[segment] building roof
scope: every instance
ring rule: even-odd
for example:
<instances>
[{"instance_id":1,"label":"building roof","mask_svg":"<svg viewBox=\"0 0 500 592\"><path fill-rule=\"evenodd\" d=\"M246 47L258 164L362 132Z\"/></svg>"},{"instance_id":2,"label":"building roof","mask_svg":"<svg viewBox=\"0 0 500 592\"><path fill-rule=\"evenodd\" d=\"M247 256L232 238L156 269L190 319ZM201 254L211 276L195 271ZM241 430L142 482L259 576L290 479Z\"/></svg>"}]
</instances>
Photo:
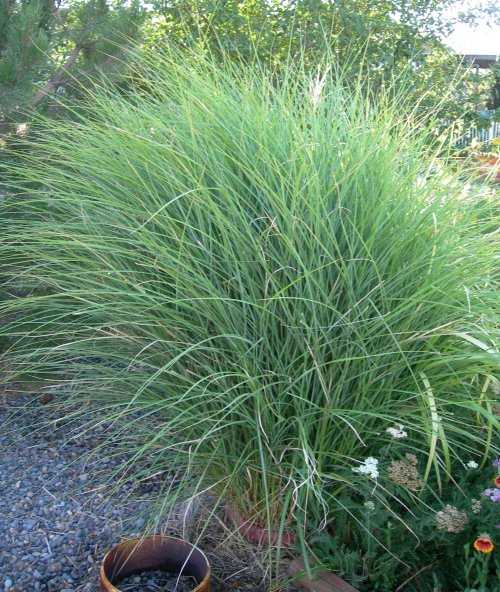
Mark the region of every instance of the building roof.
<instances>
[{"instance_id":1,"label":"building roof","mask_svg":"<svg viewBox=\"0 0 500 592\"><path fill-rule=\"evenodd\" d=\"M489 68L495 64L498 60L498 55L492 54L463 54L463 56L470 64L479 68Z\"/></svg>"}]
</instances>

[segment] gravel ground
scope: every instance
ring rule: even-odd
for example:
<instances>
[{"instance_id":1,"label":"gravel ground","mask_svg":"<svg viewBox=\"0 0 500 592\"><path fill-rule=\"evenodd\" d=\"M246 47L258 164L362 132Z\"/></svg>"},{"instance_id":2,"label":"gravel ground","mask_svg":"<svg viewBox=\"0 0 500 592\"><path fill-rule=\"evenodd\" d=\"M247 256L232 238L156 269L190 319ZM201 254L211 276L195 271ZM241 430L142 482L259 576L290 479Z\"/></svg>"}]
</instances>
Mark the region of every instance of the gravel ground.
<instances>
[{"instance_id":1,"label":"gravel ground","mask_svg":"<svg viewBox=\"0 0 500 592\"><path fill-rule=\"evenodd\" d=\"M138 576L129 576L120 582L120 590L123 592L191 592L197 583L191 578L182 578L178 580L177 576L173 576L160 571L156 571Z\"/></svg>"},{"instance_id":2,"label":"gravel ground","mask_svg":"<svg viewBox=\"0 0 500 592\"><path fill-rule=\"evenodd\" d=\"M104 489L106 478L120 461L119 456L92 458L90 454L99 442L99 433L89 432L70 440L68 427L55 428L51 421L54 417L49 405L16 395L0 403L0 542L0 592L97 592L99 564L106 551L123 538L141 535L152 500L160 485L154 482L135 488L125 485L110 495ZM233 590L265 592L256 558L248 548L231 549L219 544L225 534L216 528L210 529L210 537L199 544L208 555L215 577L213 592L226 592ZM170 591L169 587L154 588L154 577L149 589ZM30 401L29 410L18 411ZM73 433L78 432L78 425L72 424ZM175 524L167 532L175 532Z\"/></svg>"},{"instance_id":3,"label":"gravel ground","mask_svg":"<svg viewBox=\"0 0 500 592\"><path fill-rule=\"evenodd\" d=\"M17 398L0 407L0 530L3 535L0 539L0 592L25 592L29 590L44 592L92 592L97 589L98 564L106 551L123 537L139 534L145 522L144 515L149 503L149 497L144 490L132 492L130 486L126 486L114 497L109 497L101 491L99 481L120 461L104 457L90 464L88 455L96 443L95 433L68 441L68 431L63 429L56 430L49 422L52 418L50 408L38 403L30 406L28 411L12 419L13 407L25 404L27 399Z\"/></svg>"}]
</instances>

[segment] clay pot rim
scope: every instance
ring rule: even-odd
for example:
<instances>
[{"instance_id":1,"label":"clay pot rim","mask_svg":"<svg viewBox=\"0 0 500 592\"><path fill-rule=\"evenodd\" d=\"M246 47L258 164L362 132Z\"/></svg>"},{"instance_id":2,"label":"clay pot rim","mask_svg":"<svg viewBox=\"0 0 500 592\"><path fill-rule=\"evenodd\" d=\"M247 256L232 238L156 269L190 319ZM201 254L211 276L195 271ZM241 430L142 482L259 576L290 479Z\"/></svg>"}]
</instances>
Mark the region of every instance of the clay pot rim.
<instances>
[{"instance_id":1,"label":"clay pot rim","mask_svg":"<svg viewBox=\"0 0 500 592\"><path fill-rule=\"evenodd\" d=\"M275 545L278 540L281 539L281 545L285 548L290 548L295 544L296 538L295 534L292 529L286 528L281 533L277 528L270 531L253 518L246 518L237 508L234 504L226 504L224 511L226 518L236 527L236 531L240 533L246 540L253 544L262 545Z\"/></svg>"},{"instance_id":2,"label":"clay pot rim","mask_svg":"<svg viewBox=\"0 0 500 592\"><path fill-rule=\"evenodd\" d=\"M101 562L100 571L100 584L106 586L109 592L123 592L109 581L104 567L107 557L118 547L124 543L130 544L137 543L139 546L143 541L157 538L166 539L188 545L194 550L198 552L202 557L206 564L207 569L206 573L201 582L199 582L192 592L204 592L210 589L209 585L211 576L211 566L205 553L197 546L181 538L168 535L151 535L153 536L138 538L126 539L113 547L106 553Z\"/></svg>"}]
</instances>

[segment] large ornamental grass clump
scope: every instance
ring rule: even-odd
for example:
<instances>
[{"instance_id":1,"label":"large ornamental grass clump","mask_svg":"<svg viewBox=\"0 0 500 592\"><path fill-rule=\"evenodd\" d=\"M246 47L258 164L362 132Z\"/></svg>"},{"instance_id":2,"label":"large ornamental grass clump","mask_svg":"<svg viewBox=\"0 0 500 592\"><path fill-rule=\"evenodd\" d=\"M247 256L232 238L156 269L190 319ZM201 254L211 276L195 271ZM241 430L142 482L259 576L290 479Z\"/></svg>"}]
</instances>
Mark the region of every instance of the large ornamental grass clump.
<instances>
[{"instance_id":1,"label":"large ornamental grass clump","mask_svg":"<svg viewBox=\"0 0 500 592\"><path fill-rule=\"evenodd\" d=\"M176 475L167 488L165 504L209 491L243 514L284 534L291 528L305 550L309 532L335 522L342 511L357 521L356 508L341 501L368 486L375 496L384 493L385 468L377 460L390 448L393 460L410 453L418 458L421 484L440 490L466 458L485 463L498 447L494 394L498 361L498 303L495 280L495 233L461 194L461 186L436 154L425 130L402 99L390 99L350 85L331 69L309 74L296 66L277 78L257 68L238 68L195 57L142 60L135 94L93 89L86 110L75 111L71 120L40 123L29 148L17 151L18 164L6 171L13 194L4 201L0 242L3 288L15 296L2 306L10 346L5 355L11 378L26 376L69 387L59 391L75 401L96 401L109 418L126 420L126 428L109 434L130 450L126 476L136 478L165 469Z\"/></svg>"}]
</instances>

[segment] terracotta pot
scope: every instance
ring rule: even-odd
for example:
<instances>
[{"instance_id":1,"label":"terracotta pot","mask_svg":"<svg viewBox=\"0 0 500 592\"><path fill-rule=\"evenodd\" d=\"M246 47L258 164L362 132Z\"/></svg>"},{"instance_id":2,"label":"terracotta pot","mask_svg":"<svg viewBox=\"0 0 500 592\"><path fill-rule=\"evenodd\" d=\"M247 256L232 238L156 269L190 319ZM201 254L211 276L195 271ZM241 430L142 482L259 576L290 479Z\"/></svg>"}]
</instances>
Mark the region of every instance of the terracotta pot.
<instances>
[{"instance_id":1,"label":"terracotta pot","mask_svg":"<svg viewBox=\"0 0 500 592\"><path fill-rule=\"evenodd\" d=\"M483 165L479 167L479 172L483 177L488 178L494 182L499 183L500 181L500 171L498 166ZM495 173L494 175L491 173Z\"/></svg>"},{"instance_id":2,"label":"terracotta pot","mask_svg":"<svg viewBox=\"0 0 500 592\"><path fill-rule=\"evenodd\" d=\"M334 573L327 571L318 572L311 580L305 573L305 569L304 562L300 559L296 559L289 565L289 573L301 587L310 592L360 592Z\"/></svg>"},{"instance_id":3,"label":"terracotta pot","mask_svg":"<svg viewBox=\"0 0 500 592\"><path fill-rule=\"evenodd\" d=\"M125 577L145 571L154 570L161 570L193 577L198 582L192 592L210 592L210 579L211 571L209 562L204 553L196 547L181 539L168 536L157 535L146 538L128 540L119 544L106 554L102 563L100 571L100 591L105 592L121 592L117 585Z\"/></svg>"},{"instance_id":4,"label":"terracotta pot","mask_svg":"<svg viewBox=\"0 0 500 592\"><path fill-rule=\"evenodd\" d=\"M279 541L282 547L289 547L294 545L296 539L294 531L285 529L281 534L281 540L279 530L269 530L261 525L253 518L248 519L241 515L241 513L232 506L226 506L225 511L226 516L229 522L233 524L244 538L253 544L260 545L277 545Z\"/></svg>"}]
</instances>

